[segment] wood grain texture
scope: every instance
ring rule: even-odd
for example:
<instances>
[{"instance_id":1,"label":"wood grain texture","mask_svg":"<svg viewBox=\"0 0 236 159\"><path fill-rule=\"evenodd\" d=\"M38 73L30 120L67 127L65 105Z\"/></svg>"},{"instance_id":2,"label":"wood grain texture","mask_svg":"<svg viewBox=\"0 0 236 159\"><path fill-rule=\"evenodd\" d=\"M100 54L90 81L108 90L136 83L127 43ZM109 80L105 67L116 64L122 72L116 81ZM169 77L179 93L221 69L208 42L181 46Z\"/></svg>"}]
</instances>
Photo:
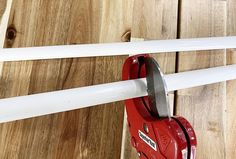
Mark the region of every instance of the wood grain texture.
<instances>
[{"instance_id":1,"label":"wood grain texture","mask_svg":"<svg viewBox=\"0 0 236 159\"><path fill-rule=\"evenodd\" d=\"M12 0L0 0L0 47L1 49L4 45L4 43L7 27L8 21L9 19L11 6L12 4Z\"/></svg>"},{"instance_id":2,"label":"wood grain texture","mask_svg":"<svg viewBox=\"0 0 236 159\"><path fill-rule=\"evenodd\" d=\"M148 0L150 1L142 0L136 0L134 3L133 18L133 22L131 30L132 34L131 34L133 41L140 40L166 39L175 39L177 35L177 26L178 0ZM175 60L176 53L162 53L164 54L153 55L160 65L164 73L171 73L175 72ZM125 128L124 133L122 159L133 159L138 158L137 154L135 149L131 147L130 142L130 138L127 126ZM171 103L173 103L174 97L173 93L169 93Z\"/></svg>"},{"instance_id":3,"label":"wood grain texture","mask_svg":"<svg viewBox=\"0 0 236 159\"><path fill-rule=\"evenodd\" d=\"M226 82L220 83L183 90L177 91L176 112L177 115L181 115L187 118L193 126L196 132L198 140L197 159L225 159L225 129L226 89ZM185 1L183 0L181 4L181 10L180 33L180 38L206 37L217 36L226 36L226 15L227 1L217 0L189 0ZM224 50L220 50L218 51L203 51L180 53L178 59L178 72L224 65L226 64L226 55Z\"/></svg>"},{"instance_id":4,"label":"wood grain texture","mask_svg":"<svg viewBox=\"0 0 236 159\"><path fill-rule=\"evenodd\" d=\"M7 25L3 25L5 24L3 21L4 18L2 17L7 16L9 17L9 15L6 15L7 0L0 0L0 49L3 48L4 44L5 34ZM1 61L0 64L0 75L1 75L3 63Z\"/></svg>"},{"instance_id":5,"label":"wood grain texture","mask_svg":"<svg viewBox=\"0 0 236 159\"><path fill-rule=\"evenodd\" d=\"M236 136L236 110L236 100L235 96L236 92L236 80L231 81L227 82L227 90L226 94L227 98L227 102L226 121L226 133L225 131L226 139L226 158L228 159L232 159L236 158L236 150L235 152L236 146L236 142L235 144ZM236 1L234 0L229 0L228 3L227 22L227 34L230 35L236 35ZM227 51L227 64L235 64L236 62L236 50L234 49L230 49L228 50Z\"/></svg>"},{"instance_id":6,"label":"wood grain texture","mask_svg":"<svg viewBox=\"0 0 236 159\"><path fill-rule=\"evenodd\" d=\"M3 124L0 125L0 158L9 159L69 159L73 158L88 159L94 158L99 159L104 159L109 158L116 159L120 158L120 149L122 133L123 115L123 103L119 102L101 106L51 115ZM91 43L121 41L124 33L130 29L132 21L132 10L133 0L119 0L115 1L103 0L91 0L93 1L81 0L14 0L10 16L9 27L17 35L9 37L5 41L5 47L17 47L51 45L82 43ZM0 94L1 98L57 90L120 80L122 65L125 57L104 57L100 58L87 58L55 60L30 61L26 62L13 62L5 63L3 67L3 74L0 80Z\"/></svg>"},{"instance_id":7,"label":"wood grain texture","mask_svg":"<svg viewBox=\"0 0 236 159\"><path fill-rule=\"evenodd\" d=\"M131 31L133 40L162 39L176 38L177 28L178 0L116 0L112 1L106 0L13 0L9 23L2 19L8 19L12 0L0 0L0 40L5 39L5 43L5 47L17 47L85 43L109 42L118 41L129 41ZM138 156L130 144L129 134L124 124L123 143L123 149L121 153L121 145L123 117L123 103L119 102L97 107L67 112L3 124L0 124L0 158L7 159L64 159L71 158L88 159L92 158L105 159L115 159L119 158L126 159L134 159ZM120 80L122 65L125 57L102 57L100 58L88 58L18 62L7 62L3 66L0 78L0 98L38 93ZM178 91L176 99L176 114L185 116L193 125L197 133L198 139L198 159L236 159L235 128L236 101L235 97L236 81L226 82ZM179 34L180 38L217 36L236 35L236 0L185 0L179 0L180 17L179 22ZM186 53L180 53L178 57L178 72L183 71L236 63L236 50L229 49L226 56L225 51L206 51ZM158 61L165 73L175 72L176 53L164 54L154 56ZM10 34L5 38L6 29ZM174 98L173 92L170 96Z\"/></svg>"},{"instance_id":8,"label":"wood grain texture","mask_svg":"<svg viewBox=\"0 0 236 159\"><path fill-rule=\"evenodd\" d=\"M7 4L7 0L1 0L0 3L1 4L0 7L0 22L2 18L2 17L5 12Z\"/></svg>"},{"instance_id":9,"label":"wood grain texture","mask_svg":"<svg viewBox=\"0 0 236 159\"><path fill-rule=\"evenodd\" d=\"M4 43L7 29L8 22L10 14L11 4L12 6L12 0L0 0L0 49L4 47ZM0 77L2 74L3 62L0 62Z\"/></svg>"},{"instance_id":10,"label":"wood grain texture","mask_svg":"<svg viewBox=\"0 0 236 159\"><path fill-rule=\"evenodd\" d=\"M5 41L1 40L5 38L4 36L4 32L7 31L5 29L7 28L4 28L3 24L3 19L2 21L5 11L6 13L7 4L7 0L0 0L0 32L1 42L1 46L3 46L3 42Z\"/></svg>"}]
</instances>

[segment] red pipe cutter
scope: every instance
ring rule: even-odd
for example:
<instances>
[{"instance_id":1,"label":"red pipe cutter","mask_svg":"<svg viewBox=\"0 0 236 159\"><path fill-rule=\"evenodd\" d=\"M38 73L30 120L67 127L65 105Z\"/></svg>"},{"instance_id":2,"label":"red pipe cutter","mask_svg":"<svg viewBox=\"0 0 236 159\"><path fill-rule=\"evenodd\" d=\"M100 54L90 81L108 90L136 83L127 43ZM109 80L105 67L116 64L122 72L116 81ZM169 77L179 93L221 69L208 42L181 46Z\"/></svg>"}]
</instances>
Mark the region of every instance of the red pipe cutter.
<instances>
[{"instance_id":1,"label":"red pipe cutter","mask_svg":"<svg viewBox=\"0 0 236 159\"><path fill-rule=\"evenodd\" d=\"M125 101L129 129L131 136L131 142L133 147L137 149L138 155L141 159L195 159L196 155L196 144L197 146L196 136L194 130L188 121L182 117L176 116L171 117L169 107L168 100L168 96L164 79L163 80L163 75L157 62L150 56L145 54L146 55L140 55L129 57L125 62L123 69L123 80L142 78L146 77L147 83L147 88L148 96L144 97L129 99Z\"/></svg>"}]
</instances>

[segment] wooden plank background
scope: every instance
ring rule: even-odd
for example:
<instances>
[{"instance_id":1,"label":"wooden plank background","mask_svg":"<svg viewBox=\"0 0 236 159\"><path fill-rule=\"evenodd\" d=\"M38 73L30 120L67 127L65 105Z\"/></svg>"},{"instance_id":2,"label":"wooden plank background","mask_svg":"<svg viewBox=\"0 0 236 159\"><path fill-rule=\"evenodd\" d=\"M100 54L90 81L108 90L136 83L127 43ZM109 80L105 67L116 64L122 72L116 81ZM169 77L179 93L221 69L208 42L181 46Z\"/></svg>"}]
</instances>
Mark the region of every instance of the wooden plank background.
<instances>
[{"instance_id":1,"label":"wooden plank background","mask_svg":"<svg viewBox=\"0 0 236 159\"><path fill-rule=\"evenodd\" d=\"M175 39L177 36L177 22L178 4L178 0L162 0L158 1L154 0L149 0L149 3L145 0L135 0L134 4L133 15L133 22L131 30L132 30L132 36L131 41L142 40L165 39ZM175 73L175 65L176 58L175 60L176 53L162 53L164 54L153 55L158 62L159 62L160 66L165 73ZM138 158L136 150L131 147L130 140L129 132L126 126L123 136L123 147L124 149L122 155L122 159L133 159ZM169 93L170 101L173 106L174 95L173 93Z\"/></svg>"},{"instance_id":2,"label":"wooden plank background","mask_svg":"<svg viewBox=\"0 0 236 159\"><path fill-rule=\"evenodd\" d=\"M226 103L226 82L220 83L177 91L176 114L185 116L193 125L197 134L198 140L198 158L224 158L225 156L224 127ZM180 38L206 37L213 36L225 36L226 32L226 13L227 1L197 0L199 1L191 0L186 1L182 1L181 7ZM225 51L219 50L221 51L203 51L187 53L180 53L178 60L178 72L196 69L225 65L226 63L226 56Z\"/></svg>"},{"instance_id":3,"label":"wooden plank background","mask_svg":"<svg viewBox=\"0 0 236 159\"><path fill-rule=\"evenodd\" d=\"M226 156L224 157L231 159L236 158L236 150L235 152L236 146L235 142L236 138L236 114L236 100L235 96L236 92L236 80L232 81L227 82L226 89L227 90L226 95L227 102L226 109L226 115L225 119L226 125L225 133L226 143ZM227 9L228 7L227 14L227 35L236 35L236 1L234 0L228 0ZM235 64L236 62L236 50L234 49L230 49L228 50L227 51L227 64Z\"/></svg>"},{"instance_id":4,"label":"wooden plank background","mask_svg":"<svg viewBox=\"0 0 236 159\"><path fill-rule=\"evenodd\" d=\"M118 0L114 1L106 0L7 0L0 0L0 45L7 47L17 47L87 43L97 43L121 41L140 40L203 37L215 36L236 35L236 0ZM93 158L104 159L133 159L138 158L134 149L130 147L128 134L125 123L123 124L124 109L122 101L97 107L73 111L2 124L0 124L0 158L7 159L60 159L74 158L89 159ZM9 62L0 64L0 97L2 98L77 87L120 80L122 65L126 57L116 57L82 58L73 59ZM191 122L195 129L198 137L198 159L232 159L236 158L235 148L236 130L235 114L236 98L235 99L236 81L230 81L211 85L171 92L170 99L173 104L173 114L183 115ZM154 55L165 73L179 72L228 64L236 63L236 53L234 49L214 51L202 51L187 53L178 53Z\"/></svg>"},{"instance_id":5,"label":"wooden plank background","mask_svg":"<svg viewBox=\"0 0 236 159\"><path fill-rule=\"evenodd\" d=\"M123 103L119 102L97 107L45 116L37 118L3 124L0 125L0 158L43 159L64 158L96 158L100 159L109 158L120 158L120 147L122 139L123 109ZM130 0L111 1L107 0L98 1L76 0L15 0L12 5L10 17L9 18L8 31L15 32L16 36L9 36L5 41L5 47L17 47L34 46L83 43L91 43L121 41L124 37L122 35L130 30L132 14L129 14L133 4ZM125 57L105 57L103 58L88 58L56 60L50 60L23 62L15 62L5 63L3 67L3 72L0 81L1 92L0 94L1 98L57 90L120 80L122 65Z\"/></svg>"}]
</instances>

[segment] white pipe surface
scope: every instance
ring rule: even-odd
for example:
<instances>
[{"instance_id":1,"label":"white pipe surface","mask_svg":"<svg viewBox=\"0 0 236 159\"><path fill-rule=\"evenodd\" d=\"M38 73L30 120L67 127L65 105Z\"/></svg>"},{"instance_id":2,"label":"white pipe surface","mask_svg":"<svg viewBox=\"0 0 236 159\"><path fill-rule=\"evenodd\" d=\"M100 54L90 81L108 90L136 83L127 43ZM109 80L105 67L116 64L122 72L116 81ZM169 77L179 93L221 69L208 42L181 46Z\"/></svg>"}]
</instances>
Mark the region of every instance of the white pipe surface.
<instances>
[{"instance_id":1,"label":"white pipe surface","mask_svg":"<svg viewBox=\"0 0 236 159\"><path fill-rule=\"evenodd\" d=\"M109 56L120 55L130 55L146 53L156 53L171 52L203 50L228 49L226 48L236 48L236 36L231 36L227 37L217 37L205 38L185 39L163 40L141 41L134 42L116 43L92 44L88 44L56 46L33 47L25 48L20 48L0 49L0 61L13 61L28 60L51 59L63 58L82 57Z\"/></svg>"},{"instance_id":2,"label":"white pipe surface","mask_svg":"<svg viewBox=\"0 0 236 159\"><path fill-rule=\"evenodd\" d=\"M145 78L141 78L143 79L130 80L91 86L58 91L38 94L25 96L2 99L0 101L0 123L22 119L44 115L87 107L102 104L123 100L131 98L139 97L147 95L146 80ZM187 88L229 80L236 79L236 65L228 65L230 66L225 66L206 69L199 70L166 75L164 77L166 81L168 91L172 91Z\"/></svg>"},{"instance_id":3,"label":"white pipe surface","mask_svg":"<svg viewBox=\"0 0 236 159\"><path fill-rule=\"evenodd\" d=\"M166 75L164 77L166 82L167 88L168 91L172 91L189 88L198 86L216 83L231 80L236 79L236 64L232 65L224 66L210 68L197 70L184 72Z\"/></svg>"}]
</instances>

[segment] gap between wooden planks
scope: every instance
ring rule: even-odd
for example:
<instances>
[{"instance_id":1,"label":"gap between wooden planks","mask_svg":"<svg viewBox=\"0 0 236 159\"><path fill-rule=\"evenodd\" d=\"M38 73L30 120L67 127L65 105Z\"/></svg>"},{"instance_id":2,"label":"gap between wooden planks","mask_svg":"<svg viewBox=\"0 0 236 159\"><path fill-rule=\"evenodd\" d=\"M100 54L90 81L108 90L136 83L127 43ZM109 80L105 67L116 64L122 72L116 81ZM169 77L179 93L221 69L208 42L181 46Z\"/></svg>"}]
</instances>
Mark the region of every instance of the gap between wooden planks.
<instances>
[{"instance_id":1,"label":"gap between wooden planks","mask_svg":"<svg viewBox=\"0 0 236 159\"><path fill-rule=\"evenodd\" d=\"M198 138L198 149L197 158L200 159L210 158L223 159L230 159L236 157L235 149L236 145L234 141L236 137L235 132L236 131L235 124L235 95L236 85L235 81L225 82L208 86L202 86L197 88L178 91L175 97L175 114L179 115L183 115L192 123L196 130ZM192 0L188 1L183 1L179 0L178 7L179 18L178 19L178 37L182 38L214 36L225 36L227 31L227 35L236 35L235 18L236 2L232 0L226 1L220 1L204 0L196 1ZM133 21L137 24L132 26L132 37L138 38L145 38L146 35L155 36L155 32L163 25L157 25L161 20L157 18L153 18L163 14L161 14L162 9L159 8L154 1L151 1L150 6L143 1L139 0L134 5L134 16ZM200 52L193 52L189 54L180 53L177 58L177 72L182 71L222 65L226 65L226 56L225 51L204 51ZM122 159L138 158L136 152L129 144L130 140L128 135L127 129L124 129L123 150ZM234 49L229 49L227 56L227 64L235 63L236 53ZM158 1L160 7L161 6L168 1ZM135 30L141 30L139 35L135 35ZM144 8L148 6L148 13L146 13ZM158 13L152 12L154 7ZM163 21L166 22L165 18L161 16ZM151 30L152 26L157 27L153 30ZM160 38L160 35L154 38ZM170 10L167 14L171 14ZM134 19L136 15L138 18ZM144 25L137 25L140 23ZM174 24L172 27L176 27Z\"/></svg>"},{"instance_id":2,"label":"gap between wooden planks","mask_svg":"<svg viewBox=\"0 0 236 159\"><path fill-rule=\"evenodd\" d=\"M133 22L131 30L131 41L137 41L148 39L148 40L157 39L175 39L177 35L177 20L178 0L159 0L161 1L152 0L148 1L144 0L135 0L134 4L133 17ZM124 120L124 124L123 135L122 146L121 159L138 159L137 153L135 149L130 145L130 138L127 126L126 120L127 120L125 115ZM166 73L175 73L175 64L176 58L175 60L176 54L174 53L165 53L157 55L153 55L160 65L162 70ZM172 107L172 112L173 110L174 94L170 92L170 100Z\"/></svg>"},{"instance_id":3,"label":"gap between wooden planks","mask_svg":"<svg viewBox=\"0 0 236 159\"><path fill-rule=\"evenodd\" d=\"M187 28L187 33L183 33L180 35L181 37L188 36L208 36L208 35L212 36L224 33L222 32L225 28L224 23L226 21L224 18L226 15L226 10L224 9L226 6L226 1L202 1L197 2L192 1L186 2L183 1L181 9L181 19L185 22L181 22L181 26L182 30L188 25L192 26ZM220 157L227 158L235 158L235 153L234 149L235 145L233 142L235 137L234 133L235 127L234 128L235 123L234 116L235 116L234 105L235 101L234 100L235 81L227 82L227 97L226 95L227 103L225 117L227 122L223 121L224 118L217 119L217 124L206 122L208 125L205 126L209 128L209 133L207 130L206 136L211 135L216 133L221 134L223 133L224 136L208 142L208 140L201 140L200 146L200 151L198 154L199 158L208 158L215 157L222 158ZM170 33L170 32L166 31L166 26L170 27L175 31L176 26L172 25L167 25L167 23L172 24L174 19L176 15L176 10L171 12L173 15L169 15L171 10L173 10L168 6L177 7L167 3L175 3L170 1L150 1L152 5L148 6L148 4L143 4L144 8L150 8L149 13L144 12L146 11L140 12L144 15L136 15L143 17L141 19L142 21L133 22L133 24L138 23L139 25L135 26L140 32L137 36L132 32L134 36L132 37L138 37L146 39L159 38L168 38ZM223 96L221 88L217 93L214 85L210 86L207 86L207 88L204 87L197 95L198 96L194 95L197 91L194 90L192 95L192 91L184 97L180 97L182 92L178 92L178 99L177 97L178 103L182 103L181 108L177 108L177 114L187 114L188 117L188 111L183 109L182 107L186 107L190 105L195 106L196 102L202 100L201 102L205 101L201 99L209 100L207 98L199 97L199 93L203 93L203 95L205 91L210 89L211 93L216 96L209 95L215 99L220 94ZM228 12L228 16L227 35L235 35L235 1L231 0L227 4ZM218 58L211 55L207 58L201 58L202 62L206 67L209 65L208 62L211 61L210 65L212 66L218 63L221 58L221 52L219 52ZM214 156L208 156L213 153L208 153L208 151L212 145L219 143L219 140L226 144L227 149L225 155L223 154L226 149L217 147ZM227 55L227 63L235 63L235 50L228 50L230 54ZM45 88L48 86L41 86L38 83L38 86L32 86L35 90L39 92L43 90L50 89L55 89L53 88ZM194 69L195 65L187 63L184 67L179 67L179 70L186 68L187 69ZM162 21L161 23L159 18L153 18L157 20L153 22L147 20L149 16L162 17ZM59 38L67 36L60 33L56 38L55 43L60 43ZM152 27L157 32L164 35L158 35L158 37L153 37L157 35L152 33ZM11 128L15 129L18 127L21 131L23 129L17 124L13 124ZM198 7L186 11L186 8L192 7L190 6L195 6L196 2ZM218 131L219 125L221 128L223 124L224 132ZM35 70L42 66L49 67L45 65L42 62L38 67L33 70ZM76 36L72 36L73 38L72 42L76 42ZM32 125L28 120L28 124L24 124L24 127L27 127L27 125ZM217 104L213 103L210 101L209 105L214 106ZM185 18L187 12L191 19ZM36 43L43 44L42 40L43 38ZM189 119L197 121L195 116L195 118L190 117ZM162 27L162 25L158 25L156 24L163 23L165 27ZM184 63L189 60L183 60L185 58L181 57ZM217 132L210 132L216 128ZM200 13L201 10L207 11L203 13ZM224 90L224 85L223 88L221 83L218 87L222 87ZM144 2L138 1L134 3L142 3ZM83 6L88 5L84 1ZM21 36L23 40L26 40L24 36ZM213 29L211 28L215 28L215 24L218 30ZM32 26L34 26L34 22L31 21ZM202 125L198 125L197 128L202 127ZM142 10L141 7L138 7L138 10ZM212 24L207 24L210 20ZM203 29L198 29L197 27L205 28ZM48 41L50 41L50 36L48 36ZM220 107L216 113L222 109ZM63 3L59 2L60 7ZM52 14L51 18L53 17L54 13L50 13ZM212 118L211 114L208 120ZM32 4L32 6L36 6L36 4ZM203 19L203 23L199 18ZM54 64L58 62L54 62L50 61ZM201 124L203 123L196 122L195 123ZM8 148L8 152L12 151ZM19 91L19 94L24 92ZM52 44L54 42L47 42ZM198 52L196 56L200 55ZM54 2L50 3L51 6ZM59 26L56 27L60 30ZM152 11L156 9L156 12ZM207 17L211 17L208 20ZM33 77L34 80L37 77ZM40 89L40 87L44 87L44 88ZM185 93L189 93L187 90ZM200 103L196 105L201 105L201 103ZM207 110L204 107L203 110ZM24 122L18 122L22 124ZM27 142L24 139L23 142ZM135 151L133 155L136 155ZM125 154L130 153L129 151ZM146 25L141 25L143 23ZM30 36L28 34L28 39ZM189 99L191 100L189 104ZM200 24L201 21L202 27ZM63 63L66 65L66 62ZM50 120L48 119L43 121ZM5 34L3 37L5 38ZM203 66L201 63L201 67ZM83 153L84 155L87 153ZM141 13L136 13L139 14ZM20 44L23 45L25 44ZM54 66L49 66L52 67ZM50 70L52 69L47 69ZM16 87L18 86L13 86ZM200 89L202 88L197 88ZM33 135L35 134L30 134ZM18 144L20 143L15 143Z\"/></svg>"},{"instance_id":4,"label":"gap between wooden planks","mask_svg":"<svg viewBox=\"0 0 236 159\"><path fill-rule=\"evenodd\" d=\"M185 116L192 124L196 132L198 141L197 154L197 159L226 159L228 154L226 154L226 146L225 135L227 131L225 127L227 123L225 119L227 115L226 88L226 82L224 82L215 84L177 91L176 98L176 114ZM179 37L181 38L221 36L226 36L227 8L227 1L199 0L200 1L191 0L186 1L181 1L179 13L180 13L181 19L179 27ZM226 63L226 52L224 49L219 51L194 51L187 55L187 53L180 53L178 56L178 71L183 71L225 65Z\"/></svg>"}]
</instances>

